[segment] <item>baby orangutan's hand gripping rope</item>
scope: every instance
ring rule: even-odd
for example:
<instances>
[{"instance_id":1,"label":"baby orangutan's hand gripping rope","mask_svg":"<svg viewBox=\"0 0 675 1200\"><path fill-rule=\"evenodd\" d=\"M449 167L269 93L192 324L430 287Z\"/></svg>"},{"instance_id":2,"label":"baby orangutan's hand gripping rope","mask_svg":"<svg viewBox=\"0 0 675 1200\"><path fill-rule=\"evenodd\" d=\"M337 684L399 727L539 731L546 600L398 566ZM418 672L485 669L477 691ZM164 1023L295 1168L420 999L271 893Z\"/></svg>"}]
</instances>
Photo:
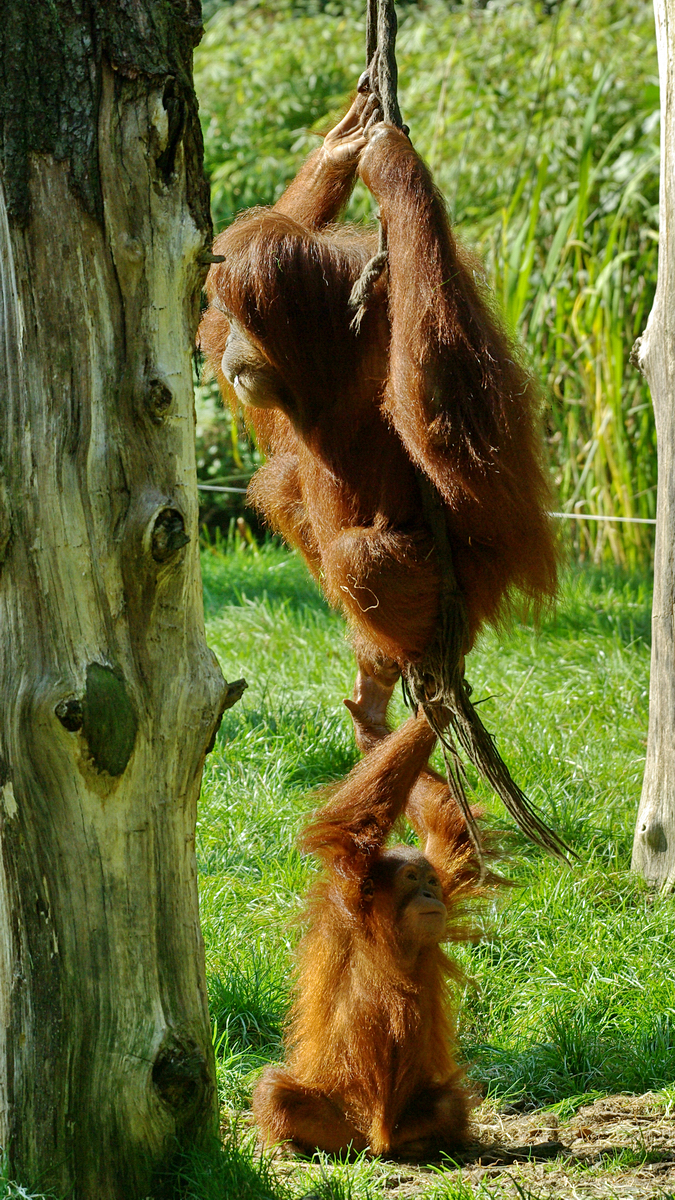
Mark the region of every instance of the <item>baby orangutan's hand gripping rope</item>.
<instances>
[{"instance_id":1,"label":"baby orangutan's hand gripping rope","mask_svg":"<svg viewBox=\"0 0 675 1200\"><path fill-rule=\"evenodd\" d=\"M248 211L218 237L214 249L225 261L211 267L206 285L210 303L201 325L201 342L226 396L243 409L268 460L250 484L249 499L289 543L299 548L327 595L349 620L358 666L354 703L365 721L385 731L388 700L400 674L444 742L452 789L472 827L453 737L495 787L527 834L559 854L562 844L541 822L509 775L470 702L462 662L484 622L498 623L516 592L539 604L555 593L556 561L536 418L537 391L493 315L468 258L455 243L441 197L404 131L382 122L378 98L365 76L353 105L273 208ZM372 236L333 223L347 201L358 174L377 200L388 246L388 268L376 282L360 320L355 322L350 293L377 246ZM422 723L410 726L422 737Z\"/></svg>"},{"instance_id":2,"label":"baby orangutan's hand gripping rope","mask_svg":"<svg viewBox=\"0 0 675 1200\"><path fill-rule=\"evenodd\" d=\"M450 799L447 786L424 767L435 737L421 713L382 741L372 738L372 749L334 793L328 806L316 814L304 836L303 846L320 856L325 870L310 895L307 913L309 926L300 946L300 971L284 1066L268 1066L253 1095L253 1110L267 1144L288 1140L301 1150L340 1153L350 1148L406 1158L424 1158L464 1142L471 1100L453 1056L453 1025L448 1007L446 978L458 974L439 946L440 940L467 936L456 924L465 900L476 891L476 859L462 817ZM385 839L407 803L406 814L425 844L425 853L406 845L384 849Z\"/></svg>"}]
</instances>

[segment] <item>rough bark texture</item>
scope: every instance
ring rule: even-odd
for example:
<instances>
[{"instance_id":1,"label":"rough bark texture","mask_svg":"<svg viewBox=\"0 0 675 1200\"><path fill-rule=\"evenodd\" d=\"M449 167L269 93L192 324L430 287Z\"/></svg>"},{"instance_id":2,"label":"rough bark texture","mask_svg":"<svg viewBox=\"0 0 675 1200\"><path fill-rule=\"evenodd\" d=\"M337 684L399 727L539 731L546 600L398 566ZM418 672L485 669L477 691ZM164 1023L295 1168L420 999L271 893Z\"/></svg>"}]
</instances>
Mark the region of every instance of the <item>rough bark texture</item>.
<instances>
[{"instance_id":1,"label":"rough bark texture","mask_svg":"<svg viewBox=\"0 0 675 1200\"><path fill-rule=\"evenodd\" d=\"M646 767L633 848L633 868L654 884L670 888L675 884L675 0L654 0L661 94L660 236L657 291L647 327L633 352L649 383L654 405L658 443L658 487L649 726Z\"/></svg>"},{"instance_id":2,"label":"rough bark texture","mask_svg":"<svg viewBox=\"0 0 675 1200\"><path fill-rule=\"evenodd\" d=\"M227 688L204 636L199 576L191 360L203 257L210 233L191 71L191 50L200 28L188 0L57 0L35 5L9 0L1 22L0 153L0 1144L9 1151L11 1173L23 1183L90 1200L146 1196L153 1174L180 1143L213 1129L215 1092L197 899L194 830L202 764L227 699Z\"/></svg>"}]
</instances>

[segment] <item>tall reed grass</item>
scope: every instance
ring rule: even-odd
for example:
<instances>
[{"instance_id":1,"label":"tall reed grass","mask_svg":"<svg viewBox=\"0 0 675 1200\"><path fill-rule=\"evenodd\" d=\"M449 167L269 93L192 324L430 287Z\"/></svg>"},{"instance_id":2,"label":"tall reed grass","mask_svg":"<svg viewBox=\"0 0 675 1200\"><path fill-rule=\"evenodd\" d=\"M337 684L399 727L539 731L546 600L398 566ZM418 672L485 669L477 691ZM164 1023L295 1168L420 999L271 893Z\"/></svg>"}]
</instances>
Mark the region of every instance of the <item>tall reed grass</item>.
<instances>
[{"instance_id":1,"label":"tall reed grass","mask_svg":"<svg viewBox=\"0 0 675 1200\"><path fill-rule=\"evenodd\" d=\"M492 276L509 328L523 338L541 375L550 385L549 438L562 505L566 511L632 518L654 517L656 494L656 446L649 388L629 360L631 345L644 326L654 289L656 232L635 220L643 181L654 169L653 159L646 160L622 189L616 207L608 212L592 204L599 175L619 140L615 137L595 167L592 163L592 133L606 75L589 102L579 163L576 193L562 209L552 238L539 240L541 192L551 169L546 154L540 159L528 209L520 202L527 178L523 177L510 205L502 211L501 224L491 231L489 260ZM633 567L649 558L654 535L644 524L581 521L571 526L578 550L598 560L608 551L619 564Z\"/></svg>"},{"instance_id":2,"label":"tall reed grass","mask_svg":"<svg viewBox=\"0 0 675 1200\"><path fill-rule=\"evenodd\" d=\"M644 327L655 289L658 231L658 77L650 0L564 0L550 16L533 0L492 0L486 9L450 9L438 0L419 7L401 7L398 49L402 107L416 145L429 161L462 237L479 250L511 331L523 340L527 355L543 383L547 439L560 510L616 517L654 517L656 493L656 453L653 415L647 385L629 360L632 343ZM196 61L216 222L223 225L241 207L274 200L347 99L363 61L363 4L350 0L314 12L307 5L239 0L213 17ZM650 525L573 521L568 532L577 553L598 561L608 556L625 566L648 565L654 537ZM348 214L356 221L372 215L369 195L357 188Z\"/></svg>"}]
</instances>

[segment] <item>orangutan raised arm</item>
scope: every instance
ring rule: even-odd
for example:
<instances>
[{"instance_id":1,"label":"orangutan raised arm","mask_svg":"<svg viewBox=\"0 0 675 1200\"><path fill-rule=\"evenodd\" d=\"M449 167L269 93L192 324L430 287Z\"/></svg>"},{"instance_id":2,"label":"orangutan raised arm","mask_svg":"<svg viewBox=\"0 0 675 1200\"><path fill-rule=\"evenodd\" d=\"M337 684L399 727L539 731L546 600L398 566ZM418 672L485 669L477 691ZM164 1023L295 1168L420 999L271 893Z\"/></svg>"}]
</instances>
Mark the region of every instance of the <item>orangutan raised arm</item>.
<instances>
[{"instance_id":1,"label":"orangutan raised arm","mask_svg":"<svg viewBox=\"0 0 675 1200\"><path fill-rule=\"evenodd\" d=\"M456 572L466 596L472 640L482 620L495 620L513 588L536 601L553 594L556 582L556 558L549 516L550 490L542 464L541 440L537 425L538 399L536 388L494 315L473 265L455 243L443 202L426 167L402 131L382 124L375 126L360 159L359 174L378 201L388 249L391 338L384 408L413 460L445 502Z\"/></svg>"},{"instance_id":2,"label":"orangutan raised arm","mask_svg":"<svg viewBox=\"0 0 675 1200\"><path fill-rule=\"evenodd\" d=\"M355 182L359 156L366 144L366 128L378 105L377 95L357 95L346 116L326 136L322 146L312 154L274 207L274 211L286 214L296 220L308 230L318 231L335 220L347 203Z\"/></svg>"},{"instance_id":3,"label":"orangutan raised arm","mask_svg":"<svg viewBox=\"0 0 675 1200\"><path fill-rule=\"evenodd\" d=\"M302 835L302 847L327 861L339 858L343 861L343 871L348 867L350 873L367 874L372 865L373 857L381 851L396 821L402 812L408 796L420 772L425 766L435 741L435 735L420 713L377 744L366 757L355 766L347 778L336 790L331 800L317 815Z\"/></svg>"},{"instance_id":4,"label":"orangutan raised arm","mask_svg":"<svg viewBox=\"0 0 675 1200\"><path fill-rule=\"evenodd\" d=\"M475 880L478 868L464 820L452 795L447 780L426 764L417 774L408 791L404 814L419 839L425 856L434 866L445 887L455 893L460 883ZM368 757L380 762L387 761L387 745L394 734L384 723L371 719L375 698L371 695L367 704L344 700L353 720L357 744ZM414 730L409 730L408 736L415 737Z\"/></svg>"}]
</instances>

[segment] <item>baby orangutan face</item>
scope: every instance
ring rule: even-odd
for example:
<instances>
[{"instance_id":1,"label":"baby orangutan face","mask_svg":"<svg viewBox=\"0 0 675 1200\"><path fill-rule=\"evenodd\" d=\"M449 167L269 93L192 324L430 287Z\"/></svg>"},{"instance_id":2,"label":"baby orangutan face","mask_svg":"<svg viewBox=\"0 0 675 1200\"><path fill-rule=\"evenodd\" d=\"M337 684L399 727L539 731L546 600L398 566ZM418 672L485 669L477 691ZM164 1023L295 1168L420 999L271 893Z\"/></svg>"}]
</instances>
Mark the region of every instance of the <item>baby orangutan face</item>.
<instances>
[{"instance_id":1,"label":"baby orangutan face","mask_svg":"<svg viewBox=\"0 0 675 1200\"><path fill-rule=\"evenodd\" d=\"M437 944L445 936L446 912L441 885L437 873L420 851L412 847L396 846L382 854L381 865L386 868L387 884L379 880L375 884L375 903L379 896L393 900L393 918L401 946L407 952L413 951Z\"/></svg>"}]
</instances>

